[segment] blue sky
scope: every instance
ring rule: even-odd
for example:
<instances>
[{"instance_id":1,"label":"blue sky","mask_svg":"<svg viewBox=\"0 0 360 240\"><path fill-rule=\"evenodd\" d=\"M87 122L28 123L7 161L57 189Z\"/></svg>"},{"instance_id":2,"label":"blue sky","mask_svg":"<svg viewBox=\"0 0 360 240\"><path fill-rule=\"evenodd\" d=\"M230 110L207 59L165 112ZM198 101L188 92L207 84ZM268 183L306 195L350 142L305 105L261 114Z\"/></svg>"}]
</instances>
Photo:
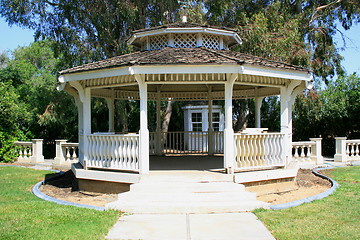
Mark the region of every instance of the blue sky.
<instances>
[{"instance_id":1,"label":"blue sky","mask_svg":"<svg viewBox=\"0 0 360 240\"><path fill-rule=\"evenodd\" d=\"M33 31L27 29L23 29L16 26L9 27L2 17L0 19L0 52L8 50L12 50L19 46L25 46L30 44L33 40ZM349 74L355 72L360 73L360 24L358 24L353 26L351 30L345 32L347 39L347 49L341 53L344 57L343 65ZM340 35L337 35L335 40L338 42L338 46L342 48L343 44Z\"/></svg>"}]
</instances>

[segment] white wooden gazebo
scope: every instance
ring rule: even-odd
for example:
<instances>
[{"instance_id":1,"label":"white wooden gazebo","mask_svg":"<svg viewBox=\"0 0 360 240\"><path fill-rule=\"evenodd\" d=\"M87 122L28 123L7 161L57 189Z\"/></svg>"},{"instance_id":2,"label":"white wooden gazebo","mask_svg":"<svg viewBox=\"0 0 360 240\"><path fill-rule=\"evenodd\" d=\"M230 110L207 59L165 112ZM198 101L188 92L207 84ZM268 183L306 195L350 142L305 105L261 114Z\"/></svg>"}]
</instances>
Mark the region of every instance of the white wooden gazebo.
<instances>
[{"instance_id":1,"label":"white wooden gazebo","mask_svg":"<svg viewBox=\"0 0 360 240\"><path fill-rule=\"evenodd\" d=\"M292 122L292 106L296 95L310 84L312 77L308 69L228 50L233 46L241 43L241 38L234 30L191 23L176 23L135 31L128 42L141 50L139 51L87 64L61 71L59 79L60 87L71 94L75 99L79 114L79 138L80 162L84 170L99 170L131 172L135 174L149 174L149 153L160 153L162 147L160 127L160 101L175 100L207 100L209 107L209 116L212 116L212 100L225 100L225 130L220 134L209 127L208 135L217 134L222 138L224 162L222 167L230 173L242 169L259 169L275 167L286 167L291 162ZM234 133L233 128L232 99L254 98L256 103L256 128L260 128L260 108L263 97L281 95L281 132L275 133L256 131L245 133ZM114 99L140 100L140 130L136 133L114 133ZM91 97L105 98L109 108L109 133L94 133L91 129ZM157 100L157 133L148 133L148 100ZM211 136L206 143L212 146L217 143ZM212 117L209 117L209 126L211 125ZM217 149L215 146L208 149Z\"/></svg>"}]
</instances>

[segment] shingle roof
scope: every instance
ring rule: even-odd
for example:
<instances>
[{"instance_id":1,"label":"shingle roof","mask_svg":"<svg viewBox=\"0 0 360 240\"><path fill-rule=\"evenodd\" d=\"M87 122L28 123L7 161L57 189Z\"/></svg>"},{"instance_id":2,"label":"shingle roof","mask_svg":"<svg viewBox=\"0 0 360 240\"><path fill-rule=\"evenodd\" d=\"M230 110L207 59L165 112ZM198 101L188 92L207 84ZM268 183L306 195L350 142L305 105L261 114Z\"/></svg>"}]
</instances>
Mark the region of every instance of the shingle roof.
<instances>
[{"instance_id":1,"label":"shingle roof","mask_svg":"<svg viewBox=\"0 0 360 240\"><path fill-rule=\"evenodd\" d=\"M133 31L133 33L137 33L142 32L156 30L160 29L173 28L200 28L198 27L205 28L209 28L218 29L236 32L236 30L230 28L217 26L213 26L204 24L193 23L189 22L184 23L182 22L177 22L179 23L174 23L163 25L153 27L144 29L141 29Z\"/></svg>"},{"instance_id":2,"label":"shingle roof","mask_svg":"<svg viewBox=\"0 0 360 240\"><path fill-rule=\"evenodd\" d=\"M167 48L151 51L140 51L115 57L96 62L91 63L67 69L60 72L60 74L65 74L89 71L135 65L157 65L180 64L184 65L209 64L237 64L241 65L245 64L268 67L272 68L302 71L308 72L309 70L305 68L266 59L238 52L227 50L213 50L201 47L202 48L177 48L165 47Z\"/></svg>"}]
</instances>

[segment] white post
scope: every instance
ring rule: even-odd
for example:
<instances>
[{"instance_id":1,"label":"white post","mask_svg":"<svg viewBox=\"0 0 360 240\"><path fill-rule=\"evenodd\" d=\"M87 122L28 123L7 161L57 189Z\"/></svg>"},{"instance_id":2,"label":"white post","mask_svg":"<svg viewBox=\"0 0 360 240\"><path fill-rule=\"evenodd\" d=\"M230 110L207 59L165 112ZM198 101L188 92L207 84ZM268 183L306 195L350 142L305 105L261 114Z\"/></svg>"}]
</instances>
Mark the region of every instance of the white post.
<instances>
[{"instance_id":1,"label":"white post","mask_svg":"<svg viewBox=\"0 0 360 240\"><path fill-rule=\"evenodd\" d=\"M293 137L288 135L291 135L291 129L289 129L289 95L290 95L287 88L283 87L280 90L280 107L281 119L280 124L281 122L280 129L281 133L285 134L283 143L284 151L284 156L286 163L287 166L291 160L291 151L292 143L291 138Z\"/></svg>"},{"instance_id":2,"label":"white post","mask_svg":"<svg viewBox=\"0 0 360 240\"><path fill-rule=\"evenodd\" d=\"M140 173L143 174L148 174L149 172L149 134L148 127L147 104L147 85L145 81L144 76L135 74L135 77L137 81L139 86L140 104L140 128L139 133L140 137L139 156L139 163Z\"/></svg>"},{"instance_id":3,"label":"white post","mask_svg":"<svg viewBox=\"0 0 360 240\"><path fill-rule=\"evenodd\" d=\"M55 156L54 161L55 165L61 165L65 164L66 159L65 158L65 153L63 148L62 145L63 144L67 142L67 140L55 140L56 144L56 158Z\"/></svg>"},{"instance_id":4,"label":"white post","mask_svg":"<svg viewBox=\"0 0 360 240\"><path fill-rule=\"evenodd\" d=\"M213 127L213 121L212 117L213 113L213 108L212 91L211 87L209 87L208 96L208 153L209 155L213 155L214 153L214 148Z\"/></svg>"},{"instance_id":5,"label":"white post","mask_svg":"<svg viewBox=\"0 0 360 240\"><path fill-rule=\"evenodd\" d=\"M110 132L114 132L115 131L114 128L114 98L106 98L107 106L108 106L109 122L109 127L108 131Z\"/></svg>"},{"instance_id":6,"label":"white post","mask_svg":"<svg viewBox=\"0 0 360 240\"><path fill-rule=\"evenodd\" d=\"M255 100L255 127L257 128L261 128L261 110L262 102L264 98L265 97L256 97Z\"/></svg>"},{"instance_id":7,"label":"white post","mask_svg":"<svg viewBox=\"0 0 360 240\"><path fill-rule=\"evenodd\" d=\"M155 151L156 155L160 155L162 154L161 137L161 119L160 114L161 108L160 110L161 99L161 95L160 88L157 89L156 104L156 126L155 143Z\"/></svg>"},{"instance_id":8,"label":"white post","mask_svg":"<svg viewBox=\"0 0 360 240\"><path fill-rule=\"evenodd\" d=\"M345 137L337 137L335 138L336 144L336 154L334 156L334 161L339 162L343 162L347 161L348 155L347 157L346 150L346 142L347 138Z\"/></svg>"},{"instance_id":9,"label":"white post","mask_svg":"<svg viewBox=\"0 0 360 240\"><path fill-rule=\"evenodd\" d=\"M313 156L310 157L313 157L316 159L311 159L318 165L322 165L324 162L322 154L322 138L310 138L310 142L311 141L315 142L315 146L312 146L311 148L311 152Z\"/></svg>"},{"instance_id":10,"label":"white post","mask_svg":"<svg viewBox=\"0 0 360 240\"><path fill-rule=\"evenodd\" d=\"M83 164L86 169L86 163L88 160L89 151L88 146L89 148L89 142L87 136L91 134L91 89L85 87L84 92L83 111L83 118L82 116L83 124L83 138L82 140Z\"/></svg>"},{"instance_id":11,"label":"white post","mask_svg":"<svg viewBox=\"0 0 360 240\"><path fill-rule=\"evenodd\" d=\"M234 172L234 162L235 158L234 151L235 146L234 139L234 133L232 125L232 103L233 85L237 77L237 75L235 74L231 74L228 78L227 82L225 84L225 91L224 95L225 99L225 118L224 141L224 167L227 171L230 174Z\"/></svg>"},{"instance_id":12,"label":"white post","mask_svg":"<svg viewBox=\"0 0 360 240\"><path fill-rule=\"evenodd\" d=\"M32 139L32 156L30 157L30 161L31 163L35 163L44 162L43 149L43 139Z\"/></svg>"}]
</instances>

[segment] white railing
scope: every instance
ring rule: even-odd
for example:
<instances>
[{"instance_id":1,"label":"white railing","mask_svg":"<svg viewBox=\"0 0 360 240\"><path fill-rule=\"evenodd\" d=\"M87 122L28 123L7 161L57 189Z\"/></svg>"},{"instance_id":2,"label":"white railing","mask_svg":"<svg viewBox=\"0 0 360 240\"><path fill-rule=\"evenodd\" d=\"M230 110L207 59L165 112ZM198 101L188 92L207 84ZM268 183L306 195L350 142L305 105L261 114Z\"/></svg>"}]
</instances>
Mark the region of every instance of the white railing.
<instances>
[{"instance_id":1,"label":"white railing","mask_svg":"<svg viewBox=\"0 0 360 240\"><path fill-rule=\"evenodd\" d=\"M44 161L43 150L43 139L32 139L32 141L18 141L14 142L14 146L15 145L17 149L16 150L18 154L17 161L24 162L35 163L42 162Z\"/></svg>"},{"instance_id":2,"label":"white railing","mask_svg":"<svg viewBox=\"0 0 360 240\"><path fill-rule=\"evenodd\" d=\"M293 142L292 145L292 155L293 159L297 161L301 167L302 164L313 164L318 165L323 164L323 160L321 148L321 138L310 138L310 141L297 142Z\"/></svg>"},{"instance_id":3,"label":"white railing","mask_svg":"<svg viewBox=\"0 0 360 240\"><path fill-rule=\"evenodd\" d=\"M151 132L150 137L149 148L150 154L156 154L157 152L156 150L157 146L160 148L158 152L166 154L205 154L209 152L208 139L209 135L207 131L198 132L190 131L184 131L182 132L173 132L161 133L160 142L159 147L156 143L156 132ZM223 141L223 132L213 132L212 135L213 153L223 153L224 146Z\"/></svg>"},{"instance_id":4,"label":"white railing","mask_svg":"<svg viewBox=\"0 0 360 240\"><path fill-rule=\"evenodd\" d=\"M69 164L78 162L79 158L78 159L79 151L79 144L77 143L67 143L67 140L55 140L56 144L56 155L54 159L56 165L69 165Z\"/></svg>"},{"instance_id":5,"label":"white railing","mask_svg":"<svg viewBox=\"0 0 360 240\"><path fill-rule=\"evenodd\" d=\"M88 145L88 150L86 166L88 168L103 168L120 170L139 171L139 134L108 134L104 135L100 134L93 134L91 135L87 135Z\"/></svg>"},{"instance_id":6,"label":"white railing","mask_svg":"<svg viewBox=\"0 0 360 240\"><path fill-rule=\"evenodd\" d=\"M335 162L336 161L343 162L349 161L360 160L360 139L354 140L349 140L348 141L346 137L337 137L336 139L335 137L336 143L336 153L334 157Z\"/></svg>"},{"instance_id":7,"label":"white railing","mask_svg":"<svg viewBox=\"0 0 360 240\"><path fill-rule=\"evenodd\" d=\"M18 141L17 141L13 143L15 144L13 145L17 146L17 148L16 150L18 154L17 161L24 162L29 162L32 155L32 142Z\"/></svg>"},{"instance_id":8,"label":"white railing","mask_svg":"<svg viewBox=\"0 0 360 240\"><path fill-rule=\"evenodd\" d=\"M285 166L285 161L283 144L284 134L278 133L262 133L252 134L234 133L235 141L235 169L245 169L258 168L280 166Z\"/></svg>"}]
</instances>

